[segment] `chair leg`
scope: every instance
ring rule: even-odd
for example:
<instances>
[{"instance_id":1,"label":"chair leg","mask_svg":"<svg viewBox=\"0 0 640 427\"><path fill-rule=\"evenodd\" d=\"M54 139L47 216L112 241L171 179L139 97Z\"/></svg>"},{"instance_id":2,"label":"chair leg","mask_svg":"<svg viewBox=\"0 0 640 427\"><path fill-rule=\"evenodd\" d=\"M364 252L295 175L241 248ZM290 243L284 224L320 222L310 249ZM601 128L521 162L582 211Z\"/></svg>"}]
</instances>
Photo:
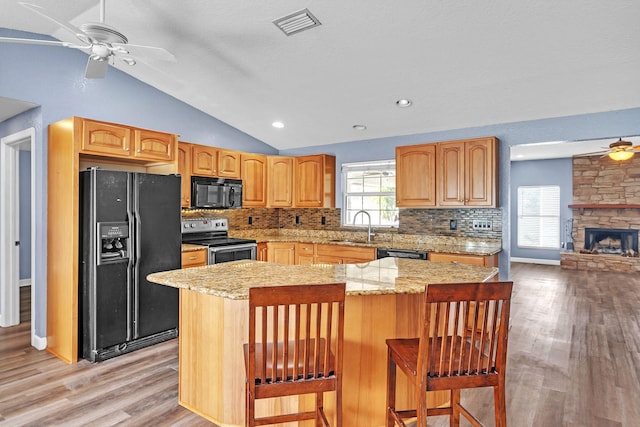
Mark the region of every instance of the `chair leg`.
<instances>
[{"instance_id":1,"label":"chair leg","mask_svg":"<svg viewBox=\"0 0 640 427\"><path fill-rule=\"evenodd\" d=\"M460 389L452 389L451 392L451 400L450 405L451 403L452 412L450 416L450 427L459 427L460 423L460 393L461 395Z\"/></svg>"},{"instance_id":2,"label":"chair leg","mask_svg":"<svg viewBox=\"0 0 640 427\"><path fill-rule=\"evenodd\" d=\"M246 410L245 414L246 418L245 422L245 426L250 427L255 427L255 402L252 398L249 387L247 383L246 390Z\"/></svg>"},{"instance_id":3,"label":"chair leg","mask_svg":"<svg viewBox=\"0 0 640 427\"><path fill-rule=\"evenodd\" d=\"M323 416L322 417L323 407L323 393L321 392L317 392L316 395L316 400L315 404L316 408L316 414L315 423L316 427L323 427L324 423Z\"/></svg>"},{"instance_id":4,"label":"chair leg","mask_svg":"<svg viewBox=\"0 0 640 427\"><path fill-rule=\"evenodd\" d=\"M507 427L506 412L506 405L505 386L504 381L500 381L499 385L494 387L494 403L495 407L496 427Z\"/></svg>"},{"instance_id":5,"label":"chair leg","mask_svg":"<svg viewBox=\"0 0 640 427\"><path fill-rule=\"evenodd\" d=\"M396 365L391 356L391 352L389 350L388 355L387 378L387 400L386 409L387 416L386 427L394 427L394 419L391 414L392 411L395 411L396 397Z\"/></svg>"},{"instance_id":6,"label":"chair leg","mask_svg":"<svg viewBox=\"0 0 640 427\"><path fill-rule=\"evenodd\" d=\"M336 394L336 427L342 427L342 388L341 380L340 378L340 382L337 387Z\"/></svg>"}]
</instances>

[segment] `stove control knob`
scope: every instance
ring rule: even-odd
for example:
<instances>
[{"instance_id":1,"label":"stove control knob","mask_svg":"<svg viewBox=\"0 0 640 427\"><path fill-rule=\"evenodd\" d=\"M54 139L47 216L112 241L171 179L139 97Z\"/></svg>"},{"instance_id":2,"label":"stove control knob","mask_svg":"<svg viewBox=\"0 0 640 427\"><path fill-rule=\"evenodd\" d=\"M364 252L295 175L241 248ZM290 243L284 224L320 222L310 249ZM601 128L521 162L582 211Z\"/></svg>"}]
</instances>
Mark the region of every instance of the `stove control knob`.
<instances>
[{"instance_id":1,"label":"stove control knob","mask_svg":"<svg viewBox=\"0 0 640 427\"><path fill-rule=\"evenodd\" d=\"M188 228L189 226L189 224L185 223L183 225L184 228Z\"/></svg>"},{"instance_id":2,"label":"stove control knob","mask_svg":"<svg viewBox=\"0 0 640 427\"><path fill-rule=\"evenodd\" d=\"M197 226L195 225L197 224L194 223L190 224L191 229L192 228L195 228Z\"/></svg>"}]
</instances>

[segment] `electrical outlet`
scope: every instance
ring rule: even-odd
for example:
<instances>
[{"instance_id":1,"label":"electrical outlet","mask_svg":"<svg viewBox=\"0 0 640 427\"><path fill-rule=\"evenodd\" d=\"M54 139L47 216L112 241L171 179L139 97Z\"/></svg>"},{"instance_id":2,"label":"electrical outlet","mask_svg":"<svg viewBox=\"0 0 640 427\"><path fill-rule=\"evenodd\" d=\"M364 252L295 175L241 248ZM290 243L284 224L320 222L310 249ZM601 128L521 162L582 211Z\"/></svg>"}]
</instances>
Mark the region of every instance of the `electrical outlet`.
<instances>
[{"instance_id":1,"label":"electrical outlet","mask_svg":"<svg viewBox=\"0 0 640 427\"><path fill-rule=\"evenodd\" d=\"M475 230L480 230L491 231L492 229L492 221L486 220L473 220L472 223L472 228Z\"/></svg>"},{"instance_id":2,"label":"electrical outlet","mask_svg":"<svg viewBox=\"0 0 640 427\"><path fill-rule=\"evenodd\" d=\"M457 220L453 219L451 219L449 224L450 228L450 230L456 230L457 228Z\"/></svg>"},{"instance_id":3,"label":"electrical outlet","mask_svg":"<svg viewBox=\"0 0 640 427\"><path fill-rule=\"evenodd\" d=\"M248 219L248 223L250 226L253 222L253 220L252 216L249 216Z\"/></svg>"}]
</instances>

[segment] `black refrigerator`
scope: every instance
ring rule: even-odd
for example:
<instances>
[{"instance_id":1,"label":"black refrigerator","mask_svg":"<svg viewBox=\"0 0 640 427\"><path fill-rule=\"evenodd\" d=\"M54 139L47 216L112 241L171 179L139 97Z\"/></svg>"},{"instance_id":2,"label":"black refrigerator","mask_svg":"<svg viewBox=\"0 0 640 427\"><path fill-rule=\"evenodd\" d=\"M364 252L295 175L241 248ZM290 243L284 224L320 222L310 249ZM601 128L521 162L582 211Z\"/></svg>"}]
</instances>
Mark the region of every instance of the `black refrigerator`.
<instances>
[{"instance_id":1,"label":"black refrigerator","mask_svg":"<svg viewBox=\"0 0 640 427\"><path fill-rule=\"evenodd\" d=\"M146 275L155 272L181 268L181 218L180 197L181 181L178 175L162 175L93 169L80 172L79 318L80 356L92 362L104 360L176 337L178 333L178 289L147 282Z\"/></svg>"}]
</instances>

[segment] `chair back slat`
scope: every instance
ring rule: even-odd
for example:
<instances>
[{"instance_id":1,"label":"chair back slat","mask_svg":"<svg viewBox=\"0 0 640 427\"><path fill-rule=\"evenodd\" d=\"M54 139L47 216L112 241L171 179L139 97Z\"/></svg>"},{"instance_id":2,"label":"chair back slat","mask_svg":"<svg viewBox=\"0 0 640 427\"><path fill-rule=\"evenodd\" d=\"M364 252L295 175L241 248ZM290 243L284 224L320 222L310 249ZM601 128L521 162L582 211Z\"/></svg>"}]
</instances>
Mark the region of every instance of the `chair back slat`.
<instances>
[{"instance_id":1,"label":"chair back slat","mask_svg":"<svg viewBox=\"0 0 640 427\"><path fill-rule=\"evenodd\" d=\"M330 377L336 369L334 358L336 354L335 342L344 318L344 284L332 284L330 285L299 285L278 287L287 288L291 292L290 301L275 298L271 288L250 288L250 298L249 353L261 363L254 373L257 383L263 384L304 379ZM316 290L323 286L325 290L320 296ZM253 342L254 352L250 351ZM333 325L337 321L338 327Z\"/></svg>"},{"instance_id":2,"label":"chair back slat","mask_svg":"<svg viewBox=\"0 0 640 427\"><path fill-rule=\"evenodd\" d=\"M424 380L447 377L491 375L502 370L506 360L505 356L500 353L506 346L509 304L512 286L512 282L497 282L499 283L447 284L436 284L428 285L424 298L423 317L423 325L421 334L418 363L418 375L424 375Z\"/></svg>"}]
</instances>

